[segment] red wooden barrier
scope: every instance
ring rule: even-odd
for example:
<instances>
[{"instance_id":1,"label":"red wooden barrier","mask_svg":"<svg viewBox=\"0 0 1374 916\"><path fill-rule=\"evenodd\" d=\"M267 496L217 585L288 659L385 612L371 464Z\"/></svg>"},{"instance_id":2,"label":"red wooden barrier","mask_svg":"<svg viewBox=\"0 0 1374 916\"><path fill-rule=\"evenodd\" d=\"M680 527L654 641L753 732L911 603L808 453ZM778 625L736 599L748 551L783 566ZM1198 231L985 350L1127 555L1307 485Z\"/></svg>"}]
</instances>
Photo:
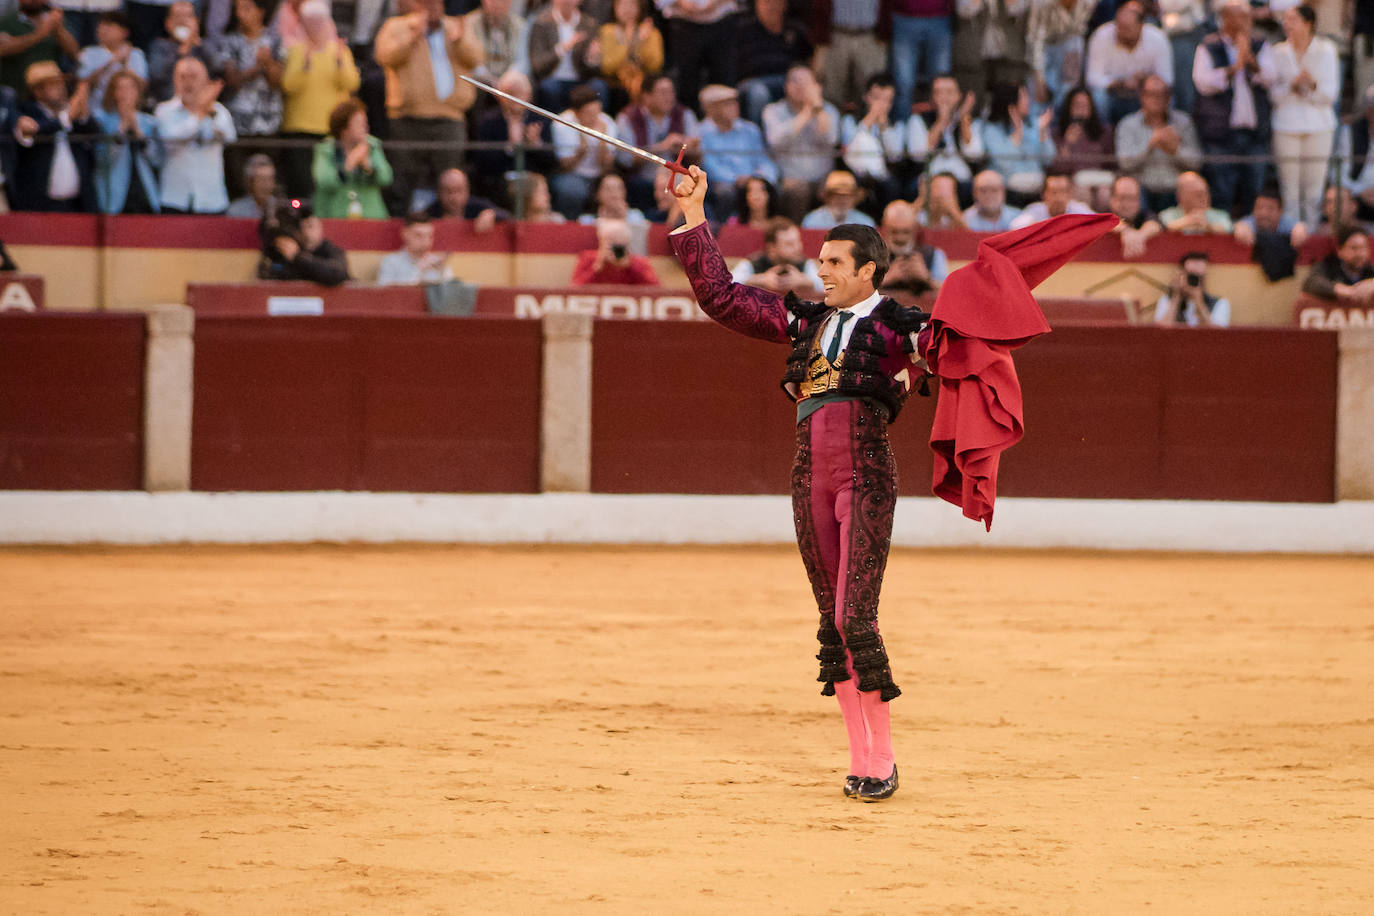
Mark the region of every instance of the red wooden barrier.
<instances>
[{"instance_id":1,"label":"red wooden barrier","mask_svg":"<svg viewBox=\"0 0 1374 916\"><path fill-rule=\"evenodd\" d=\"M1038 497L1153 498L1328 502L1334 500L1336 377L1337 355L1335 334L1249 329L1065 327L1017 351L1017 363L1025 395L1027 437L1004 456L999 482L1000 495ZM786 493L793 448L793 410L778 390L786 348L752 341L711 326L600 322L595 331L593 406L593 489L604 492ZM927 444L935 400L912 397L891 430L902 495L928 495L932 462Z\"/></svg>"},{"instance_id":2,"label":"red wooden barrier","mask_svg":"<svg viewBox=\"0 0 1374 916\"><path fill-rule=\"evenodd\" d=\"M45 309L45 281L42 275L18 273L0 273L0 312L7 311L32 312Z\"/></svg>"},{"instance_id":3,"label":"red wooden barrier","mask_svg":"<svg viewBox=\"0 0 1374 916\"><path fill-rule=\"evenodd\" d=\"M0 489L134 490L142 487L144 356L145 324L142 314L68 314L52 312L29 313L0 312L0 460Z\"/></svg>"},{"instance_id":4,"label":"red wooden barrier","mask_svg":"<svg viewBox=\"0 0 1374 916\"><path fill-rule=\"evenodd\" d=\"M480 319L319 317L313 318L210 318L197 320L191 485L200 490L332 490L499 492L535 492L539 482L539 395L542 337L539 323Z\"/></svg>"}]
</instances>

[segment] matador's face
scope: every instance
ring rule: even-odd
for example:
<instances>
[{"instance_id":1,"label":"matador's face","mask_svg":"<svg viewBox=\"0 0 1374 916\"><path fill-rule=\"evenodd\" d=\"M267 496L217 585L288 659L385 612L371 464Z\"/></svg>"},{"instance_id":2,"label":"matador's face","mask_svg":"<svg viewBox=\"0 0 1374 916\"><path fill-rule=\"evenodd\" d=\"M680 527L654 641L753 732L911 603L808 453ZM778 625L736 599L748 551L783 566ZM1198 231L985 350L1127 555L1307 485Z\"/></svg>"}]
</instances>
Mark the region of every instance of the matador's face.
<instances>
[{"instance_id":1,"label":"matador's face","mask_svg":"<svg viewBox=\"0 0 1374 916\"><path fill-rule=\"evenodd\" d=\"M872 281L875 265L870 261L856 268L853 252L854 243L846 240L832 240L823 243L819 257L819 275L823 284L825 305L836 308L849 308L867 299L874 292Z\"/></svg>"}]
</instances>

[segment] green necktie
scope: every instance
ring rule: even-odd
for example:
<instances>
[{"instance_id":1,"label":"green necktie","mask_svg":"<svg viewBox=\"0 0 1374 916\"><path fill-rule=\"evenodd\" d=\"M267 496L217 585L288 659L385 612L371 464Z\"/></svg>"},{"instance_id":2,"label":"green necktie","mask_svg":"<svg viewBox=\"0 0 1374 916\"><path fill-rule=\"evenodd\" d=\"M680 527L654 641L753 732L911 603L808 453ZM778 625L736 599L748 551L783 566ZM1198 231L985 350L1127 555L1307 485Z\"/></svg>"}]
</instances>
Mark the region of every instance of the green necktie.
<instances>
[{"instance_id":1,"label":"green necktie","mask_svg":"<svg viewBox=\"0 0 1374 916\"><path fill-rule=\"evenodd\" d=\"M826 353L826 359L833 364L839 356L842 340L843 329L846 322L852 315L851 311L842 309L837 312L835 332Z\"/></svg>"}]
</instances>

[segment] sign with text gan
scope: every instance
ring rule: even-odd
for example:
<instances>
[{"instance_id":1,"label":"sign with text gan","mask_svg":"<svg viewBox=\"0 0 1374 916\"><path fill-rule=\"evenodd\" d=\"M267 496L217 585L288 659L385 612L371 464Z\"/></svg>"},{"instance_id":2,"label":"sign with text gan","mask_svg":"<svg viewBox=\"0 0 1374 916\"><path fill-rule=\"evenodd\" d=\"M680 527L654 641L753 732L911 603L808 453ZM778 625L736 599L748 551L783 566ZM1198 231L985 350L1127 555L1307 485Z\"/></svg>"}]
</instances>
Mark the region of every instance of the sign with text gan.
<instances>
[{"instance_id":1,"label":"sign with text gan","mask_svg":"<svg viewBox=\"0 0 1374 916\"><path fill-rule=\"evenodd\" d=\"M1299 327L1304 328L1331 330L1340 330L1348 328L1374 328L1374 307L1348 306L1308 299L1295 310Z\"/></svg>"}]
</instances>

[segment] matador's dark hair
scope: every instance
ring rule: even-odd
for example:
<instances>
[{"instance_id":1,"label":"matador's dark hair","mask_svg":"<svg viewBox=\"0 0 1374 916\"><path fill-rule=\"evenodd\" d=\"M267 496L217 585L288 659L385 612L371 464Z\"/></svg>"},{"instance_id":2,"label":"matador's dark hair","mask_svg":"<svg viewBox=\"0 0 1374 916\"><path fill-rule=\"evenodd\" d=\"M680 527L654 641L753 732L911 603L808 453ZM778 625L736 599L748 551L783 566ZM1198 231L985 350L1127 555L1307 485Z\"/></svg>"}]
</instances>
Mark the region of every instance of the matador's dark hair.
<instances>
[{"instance_id":1,"label":"matador's dark hair","mask_svg":"<svg viewBox=\"0 0 1374 916\"><path fill-rule=\"evenodd\" d=\"M880 286L889 266L890 260L889 249L886 242L875 228L853 223L837 225L826 233L825 241L847 241L852 244L855 270L872 261L875 267L873 282L875 289Z\"/></svg>"}]
</instances>

